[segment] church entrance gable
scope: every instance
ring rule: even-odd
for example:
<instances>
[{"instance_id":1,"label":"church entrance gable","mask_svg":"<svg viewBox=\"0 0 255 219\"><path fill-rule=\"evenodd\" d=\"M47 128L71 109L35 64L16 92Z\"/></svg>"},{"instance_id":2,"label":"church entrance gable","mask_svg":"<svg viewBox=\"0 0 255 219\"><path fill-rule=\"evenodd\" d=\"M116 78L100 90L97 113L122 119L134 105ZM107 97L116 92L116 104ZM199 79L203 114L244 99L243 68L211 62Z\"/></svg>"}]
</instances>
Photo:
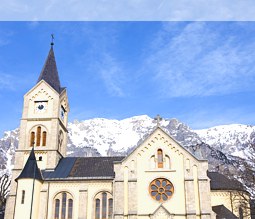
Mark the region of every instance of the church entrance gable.
<instances>
[{"instance_id":1,"label":"church entrance gable","mask_svg":"<svg viewBox=\"0 0 255 219\"><path fill-rule=\"evenodd\" d=\"M172 217L170 213L161 205L150 217L152 219L172 219Z\"/></svg>"}]
</instances>

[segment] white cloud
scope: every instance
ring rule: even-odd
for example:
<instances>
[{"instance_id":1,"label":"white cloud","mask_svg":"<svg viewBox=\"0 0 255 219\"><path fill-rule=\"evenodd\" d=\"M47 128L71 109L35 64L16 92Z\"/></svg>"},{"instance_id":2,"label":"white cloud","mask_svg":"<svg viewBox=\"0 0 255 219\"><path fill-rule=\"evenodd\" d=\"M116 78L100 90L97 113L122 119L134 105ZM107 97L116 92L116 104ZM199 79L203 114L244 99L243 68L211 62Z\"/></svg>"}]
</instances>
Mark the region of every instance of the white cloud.
<instances>
[{"instance_id":1,"label":"white cloud","mask_svg":"<svg viewBox=\"0 0 255 219\"><path fill-rule=\"evenodd\" d=\"M202 22L187 23L183 28L181 23L179 28L174 24L164 24L163 28L157 35L152 45L151 55L146 62L147 69L143 70L148 72L151 71L154 76L154 80L158 85L161 90L162 95L166 97L197 96L220 95L243 91L252 90L255 79L255 67L253 59L255 55L255 43L249 42L244 38L240 43L233 33L224 33L228 35L223 35L217 32L217 26Z\"/></svg>"}]
</instances>

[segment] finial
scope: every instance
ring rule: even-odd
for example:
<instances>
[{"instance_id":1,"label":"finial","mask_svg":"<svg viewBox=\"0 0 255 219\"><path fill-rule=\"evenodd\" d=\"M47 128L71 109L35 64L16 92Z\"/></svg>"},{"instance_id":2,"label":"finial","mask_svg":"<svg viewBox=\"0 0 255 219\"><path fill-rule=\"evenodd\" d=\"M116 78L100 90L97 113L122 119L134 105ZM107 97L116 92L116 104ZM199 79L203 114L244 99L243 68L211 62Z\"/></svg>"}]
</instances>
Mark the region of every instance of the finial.
<instances>
[{"instance_id":1,"label":"finial","mask_svg":"<svg viewBox=\"0 0 255 219\"><path fill-rule=\"evenodd\" d=\"M51 34L51 39L52 37L51 42L51 47L53 47L54 43L54 34Z\"/></svg>"},{"instance_id":2,"label":"finial","mask_svg":"<svg viewBox=\"0 0 255 219\"><path fill-rule=\"evenodd\" d=\"M160 127L160 121L162 121L162 116L161 118L159 114L153 119L157 121L157 127Z\"/></svg>"}]
</instances>

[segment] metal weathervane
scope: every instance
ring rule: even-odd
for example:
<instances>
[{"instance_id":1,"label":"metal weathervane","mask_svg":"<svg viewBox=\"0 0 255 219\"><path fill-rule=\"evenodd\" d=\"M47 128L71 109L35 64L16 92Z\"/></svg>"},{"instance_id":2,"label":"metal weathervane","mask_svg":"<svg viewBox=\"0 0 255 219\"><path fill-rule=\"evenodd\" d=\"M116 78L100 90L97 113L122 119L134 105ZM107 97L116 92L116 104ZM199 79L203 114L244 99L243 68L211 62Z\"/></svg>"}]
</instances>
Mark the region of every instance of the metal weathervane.
<instances>
[{"instance_id":1,"label":"metal weathervane","mask_svg":"<svg viewBox=\"0 0 255 219\"><path fill-rule=\"evenodd\" d=\"M55 45L54 44L54 34L51 34L51 46Z\"/></svg>"}]
</instances>

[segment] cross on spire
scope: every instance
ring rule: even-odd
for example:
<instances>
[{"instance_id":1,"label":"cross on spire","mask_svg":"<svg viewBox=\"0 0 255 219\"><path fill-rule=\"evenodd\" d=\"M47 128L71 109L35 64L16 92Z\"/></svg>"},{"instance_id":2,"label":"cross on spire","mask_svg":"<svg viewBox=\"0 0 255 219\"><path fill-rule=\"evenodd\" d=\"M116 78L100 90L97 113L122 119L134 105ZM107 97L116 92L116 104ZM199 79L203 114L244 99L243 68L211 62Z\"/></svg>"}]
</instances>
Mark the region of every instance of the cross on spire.
<instances>
[{"instance_id":1,"label":"cross on spire","mask_svg":"<svg viewBox=\"0 0 255 219\"><path fill-rule=\"evenodd\" d=\"M51 45L53 48L54 42L54 34L51 34Z\"/></svg>"},{"instance_id":2,"label":"cross on spire","mask_svg":"<svg viewBox=\"0 0 255 219\"><path fill-rule=\"evenodd\" d=\"M157 127L160 127L160 121L162 121L162 117L158 114L154 119L157 123Z\"/></svg>"}]
</instances>

